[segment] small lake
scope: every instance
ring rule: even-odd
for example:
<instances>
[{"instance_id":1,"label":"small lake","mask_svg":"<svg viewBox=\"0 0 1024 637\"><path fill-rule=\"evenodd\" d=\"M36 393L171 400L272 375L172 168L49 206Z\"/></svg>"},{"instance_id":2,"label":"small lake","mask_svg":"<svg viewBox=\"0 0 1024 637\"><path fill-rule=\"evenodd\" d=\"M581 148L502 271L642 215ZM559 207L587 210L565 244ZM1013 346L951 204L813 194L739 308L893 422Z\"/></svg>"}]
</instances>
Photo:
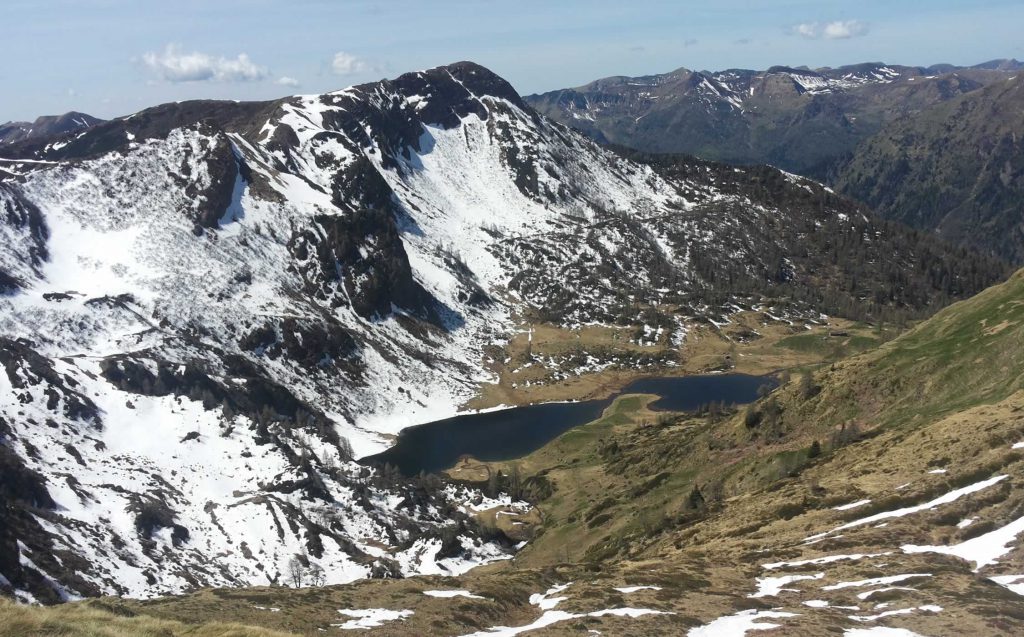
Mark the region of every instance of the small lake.
<instances>
[{"instance_id":1,"label":"small lake","mask_svg":"<svg viewBox=\"0 0 1024 637\"><path fill-rule=\"evenodd\" d=\"M718 374L714 375L645 378L634 381L610 398L590 401L536 404L480 413L470 413L407 428L401 431L395 445L382 453L364 458L359 462L366 464L391 463L407 475L436 472L453 466L461 456L468 454L482 461L500 461L518 458L538 449L571 428L596 420L617 396L624 394L657 394L660 398L652 404L653 408L668 411L692 411L709 403L744 404L756 400L760 386L776 387L778 381L770 376L755 376L740 374Z\"/></svg>"}]
</instances>

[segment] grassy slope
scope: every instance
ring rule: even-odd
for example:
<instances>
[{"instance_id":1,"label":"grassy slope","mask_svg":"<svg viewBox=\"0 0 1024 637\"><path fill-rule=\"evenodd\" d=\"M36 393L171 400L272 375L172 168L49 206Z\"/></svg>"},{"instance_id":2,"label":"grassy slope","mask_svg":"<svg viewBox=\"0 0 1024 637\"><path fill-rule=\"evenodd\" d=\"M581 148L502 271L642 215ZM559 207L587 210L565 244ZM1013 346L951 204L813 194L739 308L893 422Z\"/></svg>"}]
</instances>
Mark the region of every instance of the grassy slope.
<instances>
[{"instance_id":1,"label":"grassy slope","mask_svg":"<svg viewBox=\"0 0 1024 637\"><path fill-rule=\"evenodd\" d=\"M864 426L924 424L941 415L955 412L978 404L996 402L1024 387L1024 271L1020 271L1004 284L991 288L973 298L949 307L893 342L839 365L821 379L828 389L816 404L811 414L815 419L836 421L844 417L858 419Z\"/></svg>"},{"instance_id":2,"label":"grassy slope","mask_svg":"<svg viewBox=\"0 0 1024 637\"><path fill-rule=\"evenodd\" d=\"M1022 634L1024 618L1020 597L988 580L991 575L1024 573L1024 551L1015 549L978 575L973 564L952 556L902 553L901 544L951 544L978 536L1024 515L1024 454L1010 446L1024 438L1024 276L1023 272L976 297L955 305L889 343L818 371L811 396L796 378L757 406L763 420L750 428L740 412L718 418L656 415L646 408L649 396L622 397L595 423L573 430L516 464L525 476L541 476L553 486L553 494L537 505L543 519L539 535L513 562L488 566L457 578L419 578L310 590L270 589L211 591L147 602L113 601L115 607L180 621L209 619L247 623L314 636L338 621L337 609L378 607L416 611L408 620L385 625L376 635L458 635L493 626L527 624L541 613L527 598L557 582L573 581L559 610L582 612L630 604L674 613L640 618L590 617L556 624L536 634L684 634L688 628L743 609L783 608L800 616L784 619L785 635L839 634L845 628L876 624L911 628L922 634ZM921 503L996 474L1009 476L996 486L931 510L834 533L818 543L805 544L804 539L859 517ZM825 584L905 573L931 574L866 601L855 596L867 588L823 589ZM820 579L789 583L779 597L751 598L758 576L820 573ZM879 557L764 572L760 564L850 553L886 553ZM487 599L438 600L422 594L431 588L467 588ZM881 613L878 603L913 612L861 624L847 617ZM624 596L613 589L624 584L656 584L662 589ZM813 599L860 609L807 608L802 602ZM833 508L863 498L871 502L846 512ZM459 468L467 478L480 469L471 463ZM809 451L814 440L823 448L817 457ZM930 604L944 607L937 613L918 608ZM957 526L966 517L977 520L967 527ZM272 614L255 606L281 608Z\"/></svg>"},{"instance_id":3,"label":"grassy slope","mask_svg":"<svg viewBox=\"0 0 1024 637\"><path fill-rule=\"evenodd\" d=\"M987 634L1021 628L1018 597L971 573L971 565L956 558L898 554L901 543L944 544L962 541L1006 523L1024 513L1024 461L1010 445L1024 438L1024 272L976 297L953 306L894 341L816 373L817 394L806 398L796 379L770 399L782 410L773 432L745 426L740 415L716 423L690 417L653 424L650 416L621 403L618 418L629 414L631 423L602 421L575 431L524 461L523 469L543 471L556 486L556 495L539 505L546 517L545 531L522 553L518 563L536 567L566 561L595 565L624 579L656 579L675 595L670 605L682 618L710 618L733 609L759 605L745 596L752 591L758 563L840 553L897 551L883 562L840 564L829 568L829 579L854 580L896 573L930 572L935 580L891 604L930 603L957 609L944 615L913 617L922 634L947 634L952 613L958 630ZM997 489L937 509L889 521L886 527L853 530L815 545L802 546L802 539L854 518L919 503L997 473L1010 475ZM817 634L849 623L840 612L822 611L795 621L786 634ZM1024 555L1014 551L993 572L1024 572ZM840 513L832 507L862 499L873 500L862 508ZM687 500L695 486L709 502L695 509ZM814 596L849 605L850 599L818 590ZM845 436L863 435L843 447L832 443ZM974 516L979 520L965 529L955 526L962 519ZM814 440L824 449L821 457L809 457ZM945 467L946 474L927 473Z\"/></svg>"}]
</instances>

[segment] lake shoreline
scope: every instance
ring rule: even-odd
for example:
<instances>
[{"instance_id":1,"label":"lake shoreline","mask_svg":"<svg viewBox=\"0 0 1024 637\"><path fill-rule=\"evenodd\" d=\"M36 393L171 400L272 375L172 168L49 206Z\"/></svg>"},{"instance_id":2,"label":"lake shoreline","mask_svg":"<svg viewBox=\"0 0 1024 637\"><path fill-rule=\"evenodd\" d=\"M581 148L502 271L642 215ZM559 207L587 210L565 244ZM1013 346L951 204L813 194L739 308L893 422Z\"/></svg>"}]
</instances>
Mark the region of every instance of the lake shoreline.
<instances>
[{"instance_id":1,"label":"lake shoreline","mask_svg":"<svg viewBox=\"0 0 1024 637\"><path fill-rule=\"evenodd\" d=\"M651 403L653 411L676 412L692 411L712 402L743 404L756 400L762 386L777 387L778 379L770 375L760 376L732 373L667 376L653 374L631 380L604 398L578 401L545 402L459 414L452 417L405 428L399 434L394 445L383 452L362 458L359 463L374 466L391 464L407 475L438 472L454 465L460 457L468 455L483 461L506 461L527 455L569 430L595 420L618 397L629 394L647 394L659 397Z\"/></svg>"}]
</instances>

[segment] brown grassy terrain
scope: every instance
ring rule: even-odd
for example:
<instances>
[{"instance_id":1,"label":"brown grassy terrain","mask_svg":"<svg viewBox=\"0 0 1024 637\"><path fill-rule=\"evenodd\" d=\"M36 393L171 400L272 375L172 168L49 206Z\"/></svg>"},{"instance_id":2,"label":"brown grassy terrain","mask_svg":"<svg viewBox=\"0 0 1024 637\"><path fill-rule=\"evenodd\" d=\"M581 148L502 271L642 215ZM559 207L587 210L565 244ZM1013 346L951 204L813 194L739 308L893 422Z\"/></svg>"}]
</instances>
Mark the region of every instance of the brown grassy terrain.
<instances>
[{"instance_id":1,"label":"brown grassy terrain","mask_svg":"<svg viewBox=\"0 0 1024 637\"><path fill-rule=\"evenodd\" d=\"M199 624L156 618L103 602L91 601L51 607L27 607L0 598L0 634L4 637L255 637L295 637L292 634L243 624L212 621Z\"/></svg>"},{"instance_id":2,"label":"brown grassy terrain","mask_svg":"<svg viewBox=\"0 0 1024 637\"><path fill-rule=\"evenodd\" d=\"M673 345L670 333L666 331L652 344L638 345L634 327L587 326L574 330L543 323L525 323L503 348L495 346L488 367L498 376L498 383L483 385L478 397L468 403L466 408L479 409L501 405L517 405L558 400L606 398L637 378L654 375L665 376L693 374L724 370L750 374L764 374L836 360L878 344L896 335L891 327L881 330L842 319L830 318L828 324L814 325L781 321L760 312L747 311L732 316L732 323L721 328L702 323L688 324L686 337L680 346ZM586 371L587 360L601 365L600 371Z\"/></svg>"}]
</instances>

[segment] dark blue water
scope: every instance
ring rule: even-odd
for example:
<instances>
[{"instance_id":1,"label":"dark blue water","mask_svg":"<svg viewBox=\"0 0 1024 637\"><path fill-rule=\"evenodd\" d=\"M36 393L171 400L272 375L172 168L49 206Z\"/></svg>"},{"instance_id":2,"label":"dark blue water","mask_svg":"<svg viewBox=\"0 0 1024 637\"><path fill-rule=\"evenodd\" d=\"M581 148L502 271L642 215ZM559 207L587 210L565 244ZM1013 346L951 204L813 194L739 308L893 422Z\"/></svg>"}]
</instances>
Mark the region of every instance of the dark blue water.
<instances>
[{"instance_id":1,"label":"dark blue water","mask_svg":"<svg viewBox=\"0 0 1024 637\"><path fill-rule=\"evenodd\" d=\"M544 403L482 413L462 415L403 429L392 449L361 460L366 464L391 463L406 475L436 472L453 466L461 456L468 454L482 461L500 461L521 457L541 447L569 429L596 420L617 395L633 393L655 394L661 397L652 404L655 409L671 411L692 411L711 402L723 402L727 404L744 404L757 400L759 387L766 385L773 387L777 384L774 378L739 374L647 378L632 382L612 398L570 403Z\"/></svg>"},{"instance_id":2,"label":"dark blue water","mask_svg":"<svg viewBox=\"0 0 1024 637\"><path fill-rule=\"evenodd\" d=\"M773 390L779 382L772 376L755 376L740 374L719 374L713 375L674 377L656 377L640 379L631 383L622 389L620 394L655 394L662 397L651 405L656 409L668 411L685 412L693 411L712 402L723 402L727 404L745 404L757 400L759 388L766 385Z\"/></svg>"}]
</instances>

